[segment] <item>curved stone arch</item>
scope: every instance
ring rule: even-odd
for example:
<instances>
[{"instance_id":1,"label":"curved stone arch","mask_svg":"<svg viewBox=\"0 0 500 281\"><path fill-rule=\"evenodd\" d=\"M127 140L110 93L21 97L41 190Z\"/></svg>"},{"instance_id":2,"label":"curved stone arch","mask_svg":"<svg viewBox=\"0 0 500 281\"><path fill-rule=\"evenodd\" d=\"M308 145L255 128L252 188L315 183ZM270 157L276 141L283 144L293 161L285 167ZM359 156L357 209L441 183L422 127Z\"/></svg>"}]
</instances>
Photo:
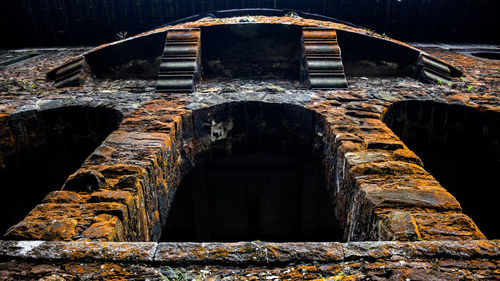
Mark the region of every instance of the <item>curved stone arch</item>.
<instances>
[{"instance_id":1,"label":"curved stone arch","mask_svg":"<svg viewBox=\"0 0 500 281\"><path fill-rule=\"evenodd\" d=\"M335 214L343 231L343 240L351 241L370 240L452 240L485 239L472 220L460 212L460 205L432 176L421 167L421 161L382 122L380 113L375 116L354 114L357 107L351 104L349 111L355 115L343 114L347 110L342 107L332 107L326 100L310 103L302 101L294 105L284 101L278 104L244 98L238 102L216 102L209 106L200 106L179 101L157 100L145 103L135 112L127 116L121 124L67 181L65 190L50 194L45 201L52 204L43 203L37 206L30 216L11 230L10 238L62 240L86 239L104 241L159 241L177 187L190 168L213 148L223 154L228 152L227 141L230 124L227 114L231 104L286 107L291 110L287 120L297 118L295 110L317 117L312 136L307 134L318 146L312 150L325 160L323 164L327 187L335 201ZM54 217L63 222L56 225L49 223ZM433 233L434 228L447 229L445 233ZM294 148L292 136L285 148ZM359 105L364 110L369 109L366 104ZM23 225L33 225L29 231ZM274 114L279 110L270 110Z\"/></svg>"},{"instance_id":2,"label":"curved stone arch","mask_svg":"<svg viewBox=\"0 0 500 281\"><path fill-rule=\"evenodd\" d=\"M1 207L6 219L2 221L1 231L3 232L21 219L50 192L61 188L67 177L77 169L100 143L113 131L117 128L122 119L122 114L117 110L105 107L94 107L75 105L17 112L2 116L0 123L1 132L0 141L0 180L4 189Z\"/></svg>"},{"instance_id":3,"label":"curved stone arch","mask_svg":"<svg viewBox=\"0 0 500 281\"><path fill-rule=\"evenodd\" d=\"M424 169L421 159L398 138L382 120L387 111L371 104L362 102L354 102L347 106L342 105L335 109L329 108L328 103L320 102L309 106L325 114L329 136L333 136L335 143L331 145L336 159L335 166L329 169L332 173L330 185L334 196L347 198L339 207L345 214L345 236L349 240L417 240L421 239L450 240L486 239L471 219L462 213L460 205L456 199L437 182L435 178ZM443 229L438 233L434 229Z\"/></svg>"},{"instance_id":4,"label":"curved stone arch","mask_svg":"<svg viewBox=\"0 0 500 281\"><path fill-rule=\"evenodd\" d=\"M421 158L426 168L449 192L455 196L461 204L464 213L472 217L479 227L490 240L499 237L500 233L498 225L489 223L493 220L491 208L486 206L494 206L496 201L494 196L484 196L488 189L496 180L496 173L500 168L500 112L481 108L476 108L460 104L453 104L431 101L406 100L391 104L384 116L384 121L401 139L413 151Z\"/></svg>"},{"instance_id":5,"label":"curved stone arch","mask_svg":"<svg viewBox=\"0 0 500 281\"><path fill-rule=\"evenodd\" d=\"M323 111L321 107L296 105L283 103L274 103L241 101L225 103L190 111L182 118L188 125L182 127L182 146L191 148L189 152L184 152L183 159L189 159L181 173L183 174L201 158L208 159L207 154L214 149L220 153L232 152L231 130L235 128L234 119L231 112L232 107L257 107L261 112L267 108L282 109L269 111L268 115L280 118L280 113L285 115L300 112L299 116L311 116L310 120L314 120L308 131L310 140L303 143L313 144L313 155L322 161L323 174L330 197L333 202L335 215L343 234L343 239L348 241L371 240L415 240L430 237L429 230L427 214L445 227L447 223L461 223L459 228L468 229L473 237L484 238L471 219L461 213L459 203L426 171L422 168L420 160L404 144L397 141L388 143L376 141L354 146L358 141L354 134L347 134L337 130L351 127L344 120L338 120L328 111ZM393 135L387 136L387 129L383 129L376 138L398 138ZM450 231L449 237L440 239L461 239ZM425 210L426 216L412 210ZM258 148L259 144L253 143L247 147ZM300 130L292 128L289 134L293 134ZM262 114L259 119L265 122L266 118ZM297 115L289 115L290 119L297 118ZM380 120L377 126L385 127Z\"/></svg>"},{"instance_id":6,"label":"curved stone arch","mask_svg":"<svg viewBox=\"0 0 500 281\"><path fill-rule=\"evenodd\" d=\"M300 105L254 101L238 101L219 104L190 111L183 116L182 137L182 147L187 148L183 150L181 158L183 162L180 173L182 182L191 169L215 158L223 161L235 161L234 165L241 165L242 161L261 161L263 165L268 165L285 169L287 164L293 165L293 169L298 168L294 165L304 165L310 168L314 167L324 170L320 163L328 160L323 158L326 142L323 125L323 117L319 114ZM297 196L306 191L306 187L294 187L289 189L291 194L297 191ZM328 196L325 188L321 191L312 190L310 196L318 192ZM277 200L276 205L288 206L283 201ZM341 236L334 233L329 239L337 239ZM292 172L299 177L305 176L301 172ZM325 172L319 173L308 171L318 177ZM299 199L297 208L301 208L302 197ZM287 233L293 237L300 237L299 234ZM319 202L318 205L332 203L329 199L328 202ZM249 164L254 169L258 169L259 165ZM261 203L272 199L261 198ZM295 219L300 223L302 217L298 216ZM281 190L269 185L269 189ZM212 192L216 192L218 188L212 188ZM317 187L311 183L311 189ZM286 218L293 223L294 219ZM273 200L282 198L275 196ZM169 193L175 190L171 187ZM281 196L286 199L286 193ZM331 224L329 230L335 227ZM268 208L271 212L276 209ZM285 165L282 161L289 161ZM297 164L293 161L301 161ZM169 222L167 218L167 228Z\"/></svg>"},{"instance_id":7,"label":"curved stone arch","mask_svg":"<svg viewBox=\"0 0 500 281\"><path fill-rule=\"evenodd\" d=\"M185 158L195 163L208 152L218 151L222 153L230 153L242 151L293 153L299 156L308 158L321 157L322 150L325 144L322 138L324 130L321 126L323 116L301 105L289 103L278 103L259 101L233 101L192 110L183 116L183 120L192 120L192 129L183 128L183 144L192 148L191 156L186 155ZM304 144L312 144L308 147Z\"/></svg>"}]
</instances>

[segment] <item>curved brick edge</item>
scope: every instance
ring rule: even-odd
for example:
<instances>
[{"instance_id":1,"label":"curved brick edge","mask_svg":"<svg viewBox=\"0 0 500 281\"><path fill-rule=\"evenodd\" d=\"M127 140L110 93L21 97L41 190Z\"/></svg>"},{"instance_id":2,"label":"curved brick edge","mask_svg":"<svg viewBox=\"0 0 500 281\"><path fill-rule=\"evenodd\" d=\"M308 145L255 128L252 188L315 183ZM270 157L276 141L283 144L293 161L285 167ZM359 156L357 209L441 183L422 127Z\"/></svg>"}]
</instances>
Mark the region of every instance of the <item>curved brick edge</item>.
<instances>
[{"instance_id":1,"label":"curved brick edge","mask_svg":"<svg viewBox=\"0 0 500 281\"><path fill-rule=\"evenodd\" d=\"M349 242L345 243L331 242L309 242L277 243L256 241L252 242L222 243L188 243L120 242L64 242L42 241L0 241L0 259L21 259L62 260L96 262L102 261L125 262L192 264L269 264L298 262L303 263L316 262L323 263L342 262L352 260L367 260L393 258L445 258L464 259L477 258L500 259L500 240L475 240L473 241L434 241L412 242Z\"/></svg>"}]
</instances>

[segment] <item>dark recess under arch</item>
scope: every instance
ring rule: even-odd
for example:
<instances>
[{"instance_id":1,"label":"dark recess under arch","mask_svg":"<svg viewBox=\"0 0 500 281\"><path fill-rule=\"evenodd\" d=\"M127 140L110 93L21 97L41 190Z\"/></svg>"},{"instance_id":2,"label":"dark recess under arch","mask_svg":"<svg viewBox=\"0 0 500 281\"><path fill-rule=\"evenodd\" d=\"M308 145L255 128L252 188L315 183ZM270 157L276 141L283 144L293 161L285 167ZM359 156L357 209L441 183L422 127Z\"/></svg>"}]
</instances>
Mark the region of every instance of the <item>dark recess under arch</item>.
<instances>
[{"instance_id":1,"label":"dark recess under arch","mask_svg":"<svg viewBox=\"0 0 500 281\"><path fill-rule=\"evenodd\" d=\"M185 142L196 151L192 167L183 168L186 174L181 183L173 200L160 241L195 241L199 242L260 240L285 242L290 241L341 241L343 232L339 230L334 213L334 202L329 196L324 182L322 170L323 140L318 133L321 128L318 117L311 111L297 105L254 102L240 102L221 105L195 111L192 117L194 131L185 131L183 137ZM222 129L215 133L214 128Z\"/></svg>"},{"instance_id":2,"label":"dark recess under arch","mask_svg":"<svg viewBox=\"0 0 500 281\"><path fill-rule=\"evenodd\" d=\"M488 239L495 239L500 238L500 229L497 210L498 200L495 194L500 182L498 176L500 169L500 113L486 110L481 110L461 105L452 105L428 101L405 101L395 103L390 107L383 121L402 139L405 144L423 160L425 167L460 203L464 213L471 217Z\"/></svg>"},{"instance_id":3,"label":"dark recess under arch","mask_svg":"<svg viewBox=\"0 0 500 281\"><path fill-rule=\"evenodd\" d=\"M0 168L0 180L2 187L2 194L0 204L0 211L2 215L0 226L0 231L3 235L9 227L23 219L49 192L60 189L68 176L80 167L86 158L111 132L117 128L122 119L122 114L117 110L101 107L70 106L39 111L32 111L17 113L9 116L2 126L4 130L0 139L0 151L3 164Z\"/></svg>"}]
</instances>

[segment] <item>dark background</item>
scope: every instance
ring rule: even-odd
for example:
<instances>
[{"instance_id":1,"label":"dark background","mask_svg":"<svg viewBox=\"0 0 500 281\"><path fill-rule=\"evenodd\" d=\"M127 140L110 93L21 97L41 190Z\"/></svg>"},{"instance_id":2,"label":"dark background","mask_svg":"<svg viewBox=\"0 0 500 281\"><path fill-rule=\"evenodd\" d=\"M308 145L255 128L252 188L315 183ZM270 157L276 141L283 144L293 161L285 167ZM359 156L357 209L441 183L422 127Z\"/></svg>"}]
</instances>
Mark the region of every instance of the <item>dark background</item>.
<instances>
[{"instance_id":1,"label":"dark background","mask_svg":"<svg viewBox=\"0 0 500 281\"><path fill-rule=\"evenodd\" d=\"M189 16L215 10L251 8L267 8L288 9L320 14L350 22L403 41L420 42L456 42L479 43L500 43L498 14L500 10L500 0L298 0L294 1L290 0L2 0L0 6L0 28L2 38L0 48L47 46L90 45L100 44L116 40L118 32L126 32L130 36L173 21Z\"/></svg>"}]
</instances>

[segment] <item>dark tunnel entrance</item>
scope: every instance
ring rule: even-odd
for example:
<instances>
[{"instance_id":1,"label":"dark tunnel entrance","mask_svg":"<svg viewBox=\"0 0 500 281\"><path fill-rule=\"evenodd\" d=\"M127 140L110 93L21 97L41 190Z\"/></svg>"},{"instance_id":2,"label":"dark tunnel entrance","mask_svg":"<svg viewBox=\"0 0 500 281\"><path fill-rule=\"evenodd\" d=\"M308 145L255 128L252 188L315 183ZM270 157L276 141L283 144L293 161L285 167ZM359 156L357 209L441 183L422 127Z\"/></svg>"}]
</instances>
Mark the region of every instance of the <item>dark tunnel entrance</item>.
<instances>
[{"instance_id":1,"label":"dark tunnel entrance","mask_svg":"<svg viewBox=\"0 0 500 281\"><path fill-rule=\"evenodd\" d=\"M343 232L338 228L334 212L334 204L328 193L324 182L323 167L321 158L323 143L316 131L319 127L312 112L298 106L282 104L270 104L254 102L232 103L210 112L199 111L194 114L194 137L190 142L193 146L204 142L203 126L198 128L197 124L226 124L228 130L224 133L227 137L215 140L206 153L200 153L197 163L184 178L179 186L168 215L160 241L224 242L257 240L281 242L302 241L341 241Z\"/></svg>"},{"instance_id":2,"label":"dark tunnel entrance","mask_svg":"<svg viewBox=\"0 0 500 281\"><path fill-rule=\"evenodd\" d=\"M2 187L2 195L0 203L0 211L2 215L0 230L2 234L11 226L22 220L49 192L60 189L68 176L79 168L90 153L120 124L122 117L121 113L112 109L74 106L38 111L32 111L15 114L8 116L3 123L0 139L0 151L1 155L0 180Z\"/></svg>"},{"instance_id":3,"label":"dark tunnel entrance","mask_svg":"<svg viewBox=\"0 0 500 281\"><path fill-rule=\"evenodd\" d=\"M488 239L500 239L500 228L496 211L497 198L493 195L499 183L498 174L500 170L500 113L496 112L476 109L460 105L450 105L427 101L407 101L395 103L391 106L384 118L384 122L423 160L426 169L460 202L464 213L471 217Z\"/></svg>"}]
</instances>

